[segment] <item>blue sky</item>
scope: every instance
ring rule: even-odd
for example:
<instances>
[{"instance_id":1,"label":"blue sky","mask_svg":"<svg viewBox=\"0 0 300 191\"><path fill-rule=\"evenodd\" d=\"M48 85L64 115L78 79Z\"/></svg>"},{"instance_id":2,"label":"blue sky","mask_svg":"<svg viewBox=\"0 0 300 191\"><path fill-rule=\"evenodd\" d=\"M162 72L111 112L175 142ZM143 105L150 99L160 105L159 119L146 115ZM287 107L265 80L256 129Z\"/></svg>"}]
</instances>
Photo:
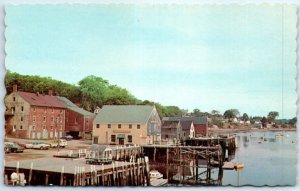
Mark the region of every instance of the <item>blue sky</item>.
<instances>
[{"instance_id":1,"label":"blue sky","mask_svg":"<svg viewBox=\"0 0 300 191\"><path fill-rule=\"evenodd\" d=\"M266 5L248 5L244 6L234 5L103 5L82 5L23 5L6 7L6 66L9 70L24 74L47 76L70 83L75 84L87 75L93 75L100 76L112 83L126 88L139 99L147 99L166 105L176 105L184 109L192 110L197 107L202 111L218 110L223 113L226 109L236 108L251 115L266 115L270 111L279 111L280 117L289 118L296 116L296 51L296 6Z\"/></svg>"}]
</instances>

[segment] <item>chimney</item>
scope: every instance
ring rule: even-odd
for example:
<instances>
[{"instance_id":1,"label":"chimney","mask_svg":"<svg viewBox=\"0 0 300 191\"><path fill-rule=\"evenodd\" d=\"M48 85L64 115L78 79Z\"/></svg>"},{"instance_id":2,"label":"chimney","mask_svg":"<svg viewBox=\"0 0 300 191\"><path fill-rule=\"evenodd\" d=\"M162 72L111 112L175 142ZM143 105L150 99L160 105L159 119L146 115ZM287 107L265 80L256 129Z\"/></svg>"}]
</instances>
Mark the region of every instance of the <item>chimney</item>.
<instances>
[{"instance_id":1,"label":"chimney","mask_svg":"<svg viewBox=\"0 0 300 191\"><path fill-rule=\"evenodd\" d=\"M48 95L51 96L53 95L53 90L51 89L48 90Z\"/></svg>"},{"instance_id":2,"label":"chimney","mask_svg":"<svg viewBox=\"0 0 300 191\"><path fill-rule=\"evenodd\" d=\"M18 88L16 83L14 83L13 86L13 92L17 92Z\"/></svg>"}]
</instances>

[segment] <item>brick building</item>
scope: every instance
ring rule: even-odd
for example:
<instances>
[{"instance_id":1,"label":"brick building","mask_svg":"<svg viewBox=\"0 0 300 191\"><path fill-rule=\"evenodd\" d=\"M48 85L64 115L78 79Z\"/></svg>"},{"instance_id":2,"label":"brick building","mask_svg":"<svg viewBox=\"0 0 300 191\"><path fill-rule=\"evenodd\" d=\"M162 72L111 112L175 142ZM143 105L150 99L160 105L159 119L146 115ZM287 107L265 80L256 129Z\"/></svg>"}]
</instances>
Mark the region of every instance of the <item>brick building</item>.
<instances>
[{"instance_id":1,"label":"brick building","mask_svg":"<svg viewBox=\"0 0 300 191\"><path fill-rule=\"evenodd\" d=\"M57 99L52 95L52 91L49 89L48 95L18 91L16 83L13 87L13 92L5 97L5 103L6 107L5 118L6 121L5 126L6 134L9 135L20 138L37 139L53 139L56 137L60 136L60 137L64 136L65 128L65 111L66 107Z\"/></svg>"},{"instance_id":2,"label":"brick building","mask_svg":"<svg viewBox=\"0 0 300 191\"><path fill-rule=\"evenodd\" d=\"M94 118L94 114L83 109L79 107L66 98L64 97L56 96L56 98L60 100L65 106L67 108L65 114L65 130L66 134L69 134L76 138L76 137L80 137L90 139L92 138L93 122Z\"/></svg>"}]
</instances>

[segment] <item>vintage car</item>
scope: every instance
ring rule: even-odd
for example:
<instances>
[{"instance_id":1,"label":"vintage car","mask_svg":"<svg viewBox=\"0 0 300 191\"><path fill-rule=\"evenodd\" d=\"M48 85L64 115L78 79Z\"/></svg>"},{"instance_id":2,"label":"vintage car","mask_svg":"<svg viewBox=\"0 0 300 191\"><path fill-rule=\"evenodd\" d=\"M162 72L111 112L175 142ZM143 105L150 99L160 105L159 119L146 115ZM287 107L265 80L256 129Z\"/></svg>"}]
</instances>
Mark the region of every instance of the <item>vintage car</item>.
<instances>
[{"instance_id":1,"label":"vintage car","mask_svg":"<svg viewBox=\"0 0 300 191\"><path fill-rule=\"evenodd\" d=\"M46 150L50 148L50 145L46 143L42 142L31 142L33 143L26 144L25 148L26 146L26 148L35 149Z\"/></svg>"},{"instance_id":2,"label":"vintage car","mask_svg":"<svg viewBox=\"0 0 300 191\"><path fill-rule=\"evenodd\" d=\"M50 145L51 148L59 147L63 147L63 148L67 146L67 141L63 139L58 139L60 140L54 140L50 141L49 145Z\"/></svg>"},{"instance_id":3,"label":"vintage car","mask_svg":"<svg viewBox=\"0 0 300 191\"><path fill-rule=\"evenodd\" d=\"M14 152L22 152L24 151L24 147L22 147L15 143L11 142L5 142L5 144L4 149L5 153Z\"/></svg>"}]
</instances>

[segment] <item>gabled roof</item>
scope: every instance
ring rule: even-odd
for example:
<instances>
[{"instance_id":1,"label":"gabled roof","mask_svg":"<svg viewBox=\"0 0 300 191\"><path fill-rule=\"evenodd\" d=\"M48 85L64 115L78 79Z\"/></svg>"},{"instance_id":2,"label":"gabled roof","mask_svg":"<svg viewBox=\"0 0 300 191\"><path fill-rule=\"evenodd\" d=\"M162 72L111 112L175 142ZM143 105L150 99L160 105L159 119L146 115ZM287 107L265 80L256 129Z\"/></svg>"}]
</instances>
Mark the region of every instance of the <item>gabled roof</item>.
<instances>
[{"instance_id":1,"label":"gabled roof","mask_svg":"<svg viewBox=\"0 0 300 191\"><path fill-rule=\"evenodd\" d=\"M154 106L146 105L104 105L100 111L97 115L94 121L96 123L146 123L148 120L155 107Z\"/></svg>"},{"instance_id":2,"label":"gabled roof","mask_svg":"<svg viewBox=\"0 0 300 191\"><path fill-rule=\"evenodd\" d=\"M177 128L179 123L179 121L163 121L162 123L162 127L160 128Z\"/></svg>"},{"instance_id":3,"label":"gabled roof","mask_svg":"<svg viewBox=\"0 0 300 191\"><path fill-rule=\"evenodd\" d=\"M66 108L64 104L62 103L54 96L45 95L41 94L27 92L17 91L19 92L15 92L31 105L36 106L52 107L61 108Z\"/></svg>"},{"instance_id":4,"label":"gabled roof","mask_svg":"<svg viewBox=\"0 0 300 191\"><path fill-rule=\"evenodd\" d=\"M94 114L79 107L72 102L68 99L66 97L56 96L55 97L63 103L68 109L80 114L86 116L94 115Z\"/></svg>"},{"instance_id":5,"label":"gabled roof","mask_svg":"<svg viewBox=\"0 0 300 191\"><path fill-rule=\"evenodd\" d=\"M191 126L193 122L191 121L180 121L180 123L182 127L183 130L190 130Z\"/></svg>"},{"instance_id":6,"label":"gabled roof","mask_svg":"<svg viewBox=\"0 0 300 191\"><path fill-rule=\"evenodd\" d=\"M197 124L207 124L208 122L208 121L207 117L165 117L161 120L166 121L176 121L174 120L183 121L192 121L194 125Z\"/></svg>"}]
</instances>

